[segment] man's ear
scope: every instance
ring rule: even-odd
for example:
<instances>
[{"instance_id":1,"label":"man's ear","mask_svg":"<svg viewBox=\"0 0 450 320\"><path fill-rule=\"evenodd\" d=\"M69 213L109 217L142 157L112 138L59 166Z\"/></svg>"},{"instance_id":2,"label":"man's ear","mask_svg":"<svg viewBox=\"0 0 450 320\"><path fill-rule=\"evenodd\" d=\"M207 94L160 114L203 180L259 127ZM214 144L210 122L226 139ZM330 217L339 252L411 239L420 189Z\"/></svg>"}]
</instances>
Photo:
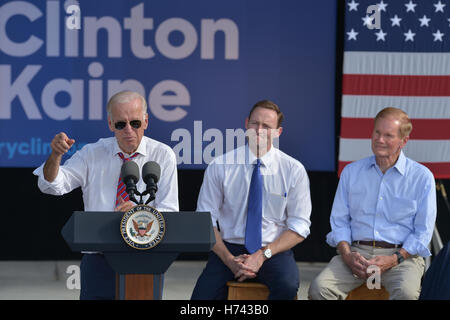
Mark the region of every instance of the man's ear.
<instances>
[{"instance_id":1,"label":"man's ear","mask_svg":"<svg viewBox=\"0 0 450 320\"><path fill-rule=\"evenodd\" d=\"M277 133L277 137L280 137L283 131L283 127L279 127L277 130L278 132Z\"/></svg>"},{"instance_id":2,"label":"man's ear","mask_svg":"<svg viewBox=\"0 0 450 320\"><path fill-rule=\"evenodd\" d=\"M108 114L107 118L108 116L108 125L111 132L114 132L114 129L112 121L110 116Z\"/></svg>"},{"instance_id":3,"label":"man's ear","mask_svg":"<svg viewBox=\"0 0 450 320\"><path fill-rule=\"evenodd\" d=\"M145 131L148 127L149 116L147 112L144 117L144 125L143 127Z\"/></svg>"},{"instance_id":4,"label":"man's ear","mask_svg":"<svg viewBox=\"0 0 450 320\"><path fill-rule=\"evenodd\" d=\"M248 124L249 120L248 116L245 120L245 129L248 130Z\"/></svg>"},{"instance_id":5,"label":"man's ear","mask_svg":"<svg viewBox=\"0 0 450 320\"><path fill-rule=\"evenodd\" d=\"M402 143L400 147L402 149L404 148L409 140L409 136L405 136L402 140Z\"/></svg>"}]
</instances>

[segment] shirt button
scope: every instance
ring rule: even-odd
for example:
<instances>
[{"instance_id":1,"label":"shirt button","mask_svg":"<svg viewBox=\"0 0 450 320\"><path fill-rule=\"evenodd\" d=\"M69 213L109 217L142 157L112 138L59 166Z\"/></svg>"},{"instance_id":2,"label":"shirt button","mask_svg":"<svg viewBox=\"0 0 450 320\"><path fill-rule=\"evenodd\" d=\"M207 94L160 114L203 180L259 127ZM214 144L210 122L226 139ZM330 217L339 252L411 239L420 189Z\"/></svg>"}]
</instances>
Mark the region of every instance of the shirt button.
<instances>
[{"instance_id":1,"label":"shirt button","mask_svg":"<svg viewBox=\"0 0 450 320\"><path fill-rule=\"evenodd\" d=\"M383 200L383 197L381 195L379 199L382 200Z\"/></svg>"}]
</instances>

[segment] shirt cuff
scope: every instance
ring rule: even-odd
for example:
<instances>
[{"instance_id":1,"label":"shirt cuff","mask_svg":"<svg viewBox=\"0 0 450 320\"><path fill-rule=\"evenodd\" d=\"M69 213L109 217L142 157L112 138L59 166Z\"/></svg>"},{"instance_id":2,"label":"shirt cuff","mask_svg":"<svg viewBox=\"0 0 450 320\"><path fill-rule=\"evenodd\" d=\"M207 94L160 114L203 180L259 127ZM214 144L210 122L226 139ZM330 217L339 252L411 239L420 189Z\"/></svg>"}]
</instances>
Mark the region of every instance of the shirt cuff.
<instances>
[{"instance_id":1,"label":"shirt cuff","mask_svg":"<svg viewBox=\"0 0 450 320\"><path fill-rule=\"evenodd\" d=\"M217 224L218 219L216 214L211 210L200 210L197 208L196 212L210 212L212 224L213 229L214 227L216 228L218 227Z\"/></svg>"},{"instance_id":2,"label":"shirt cuff","mask_svg":"<svg viewBox=\"0 0 450 320\"><path fill-rule=\"evenodd\" d=\"M328 233L326 237L326 241L330 246L335 247L340 243L338 242L344 241L348 242L351 246L352 240L352 238L350 229L345 228L337 230L334 230Z\"/></svg>"},{"instance_id":3,"label":"shirt cuff","mask_svg":"<svg viewBox=\"0 0 450 320\"><path fill-rule=\"evenodd\" d=\"M310 224L309 222L300 220L301 219L295 219L295 221L292 221L292 219L288 219L287 224L288 228L293 231L295 232L305 239L309 236L310 232L310 227L309 229Z\"/></svg>"},{"instance_id":4,"label":"shirt cuff","mask_svg":"<svg viewBox=\"0 0 450 320\"><path fill-rule=\"evenodd\" d=\"M431 253L427 245L426 245L420 241L412 234L407 237L402 246L402 248L406 250L409 254L414 255L418 255L424 257L432 256L431 255Z\"/></svg>"},{"instance_id":5,"label":"shirt cuff","mask_svg":"<svg viewBox=\"0 0 450 320\"><path fill-rule=\"evenodd\" d=\"M34 175L38 176L38 186L41 191L45 193L56 194L60 194L55 190L59 190L61 188L59 187L63 185L63 176L61 172L61 167L54 181L50 182L45 179L44 176L43 170L44 164L43 164L32 172ZM53 189L53 192L49 191Z\"/></svg>"}]
</instances>

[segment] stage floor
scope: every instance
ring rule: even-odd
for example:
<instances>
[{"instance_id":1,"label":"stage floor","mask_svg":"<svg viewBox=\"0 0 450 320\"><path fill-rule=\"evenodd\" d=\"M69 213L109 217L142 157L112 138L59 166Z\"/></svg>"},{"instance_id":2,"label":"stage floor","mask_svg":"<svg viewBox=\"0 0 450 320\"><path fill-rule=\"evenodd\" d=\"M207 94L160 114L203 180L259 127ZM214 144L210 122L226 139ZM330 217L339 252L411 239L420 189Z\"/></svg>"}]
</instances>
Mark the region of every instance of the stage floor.
<instances>
[{"instance_id":1,"label":"stage floor","mask_svg":"<svg viewBox=\"0 0 450 320\"><path fill-rule=\"evenodd\" d=\"M73 272L79 267L79 261L0 261L0 300L77 300L79 297L79 289L72 288L78 281L72 281L74 278ZM164 300L189 300L196 281L207 261L175 261L165 275L163 297ZM311 280L315 278L326 265L326 263L315 263L297 262L300 274L300 287L298 293L299 300L306 300L308 290Z\"/></svg>"}]
</instances>

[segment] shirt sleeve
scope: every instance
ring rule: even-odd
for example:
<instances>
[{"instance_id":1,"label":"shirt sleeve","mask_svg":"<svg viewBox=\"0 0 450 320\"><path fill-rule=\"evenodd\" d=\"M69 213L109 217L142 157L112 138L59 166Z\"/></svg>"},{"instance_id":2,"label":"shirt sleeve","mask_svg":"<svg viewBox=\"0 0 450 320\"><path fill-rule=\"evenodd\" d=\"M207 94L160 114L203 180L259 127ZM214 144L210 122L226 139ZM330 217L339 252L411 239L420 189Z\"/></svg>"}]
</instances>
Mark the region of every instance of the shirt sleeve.
<instances>
[{"instance_id":1,"label":"shirt sleeve","mask_svg":"<svg viewBox=\"0 0 450 320\"><path fill-rule=\"evenodd\" d=\"M221 176L222 176L220 171L224 170L223 165L212 162L205 171L203 182L200 191L197 204L197 212L210 212L211 214L212 223L213 227L217 227L217 222L220 217L220 209L223 203L223 186Z\"/></svg>"},{"instance_id":2,"label":"shirt sleeve","mask_svg":"<svg viewBox=\"0 0 450 320\"><path fill-rule=\"evenodd\" d=\"M414 229L412 233L410 233L403 243L403 248L410 254L425 257L432 255L428 248L428 244L430 243L433 233L435 225L437 210L435 181L431 172L427 172L426 178L425 178L422 196L418 200L417 211L414 220Z\"/></svg>"},{"instance_id":3,"label":"shirt sleeve","mask_svg":"<svg viewBox=\"0 0 450 320\"><path fill-rule=\"evenodd\" d=\"M170 212L172 211L177 212L179 211L178 192L178 179L176 157L173 151L170 148L164 164L164 166L161 171L161 175L160 180L158 184L158 191L155 197L155 206L158 210L163 211Z\"/></svg>"},{"instance_id":4,"label":"shirt sleeve","mask_svg":"<svg viewBox=\"0 0 450 320\"><path fill-rule=\"evenodd\" d=\"M288 228L306 239L310 233L310 224L311 226L310 217L312 207L311 203L309 179L306 170L301 165L297 179L295 179L289 190L287 202L287 219L286 223Z\"/></svg>"},{"instance_id":5,"label":"shirt sleeve","mask_svg":"<svg viewBox=\"0 0 450 320\"><path fill-rule=\"evenodd\" d=\"M350 245L352 242L351 230L350 221L350 215L348 201L348 169L349 168L345 167L341 174L341 176L335 196L333 203L330 219L331 228L331 232L327 234L326 241L330 246L335 247L337 246L339 242L344 241L348 242Z\"/></svg>"},{"instance_id":6,"label":"shirt sleeve","mask_svg":"<svg viewBox=\"0 0 450 320\"><path fill-rule=\"evenodd\" d=\"M54 181L50 182L45 179L43 171L44 164L33 171L34 175L38 176L38 188L44 193L54 195L63 195L70 192L76 188L84 185L86 178L87 169L86 162L83 157L83 149L78 151L62 165L59 168L58 173Z\"/></svg>"}]
</instances>

